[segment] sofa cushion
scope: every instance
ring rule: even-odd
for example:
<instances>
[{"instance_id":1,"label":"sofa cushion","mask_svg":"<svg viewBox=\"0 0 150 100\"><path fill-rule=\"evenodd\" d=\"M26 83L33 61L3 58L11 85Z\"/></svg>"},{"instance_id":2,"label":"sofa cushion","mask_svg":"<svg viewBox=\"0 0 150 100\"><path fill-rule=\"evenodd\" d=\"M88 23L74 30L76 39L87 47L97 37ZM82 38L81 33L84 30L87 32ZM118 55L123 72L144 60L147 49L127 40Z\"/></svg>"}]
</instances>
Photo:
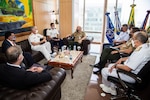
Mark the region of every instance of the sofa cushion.
<instances>
[{"instance_id":1,"label":"sofa cushion","mask_svg":"<svg viewBox=\"0 0 150 100\"><path fill-rule=\"evenodd\" d=\"M43 83L35 86L29 89L22 90L18 90L6 87L0 85L0 100L59 100L60 98L59 96L59 99L55 99L57 95L58 95L62 94L60 92L60 86L65 78L66 74L64 69L60 68L54 68L50 70L50 72L52 76L52 80L48 82Z\"/></svg>"},{"instance_id":2,"label":"sofa cushion","mask_svg":"<svg viewBox=\"0 0 150 100\"><path fill-rule=\"evenodd\" d=\"M37 62L43 59L44 57L44 56L41 52L37 51L33 51L32 49L31 54L35 62Z\"/></svg>"},{"instance_id":3,"label":"sofa cushion","mask_svg":"<svg viewBox=\"0 0 150 100\"><path fill-rule=\"evenodd\" d=\"M21 46L22 50L25 52L30 52L35 62L37 62L43 59L44 57L42 53L38 51L35 51L31 50L31 47L27 39L26 40L16 43Z\"/></svg>"},{"instance_id":4,"label":"sofa cushion","mask_svg":"<svg viewBox=\"0 0 150 100\"><path fill-rule=\"evenodd\" d=\"M16 43L21 46L22 50L25 52L30 52L31 54L32 49L31 51L31 47L27 39L26 40L19 42Z\"/></svg>"}]
</instances>

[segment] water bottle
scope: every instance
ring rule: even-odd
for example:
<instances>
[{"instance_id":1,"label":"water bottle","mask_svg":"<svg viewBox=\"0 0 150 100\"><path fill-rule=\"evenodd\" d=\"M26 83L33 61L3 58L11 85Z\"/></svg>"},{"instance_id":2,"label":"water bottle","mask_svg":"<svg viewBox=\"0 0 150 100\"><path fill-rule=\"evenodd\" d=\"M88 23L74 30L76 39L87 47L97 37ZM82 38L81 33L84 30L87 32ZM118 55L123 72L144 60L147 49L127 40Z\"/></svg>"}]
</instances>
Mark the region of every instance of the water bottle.
<instances>
[{"instance_id":1,"label":"water bottle","mask_svg":"<svg viewBox=\"0 0 150 100\"><path fill-rule=\"evenodd\" d=\"M70 53L69 58L69 62L71 65L72 61L72 55Z\"/></svg>"},{"instance_id":2,"label":"water bottle","mask_svg":"<svg viewBox=\"0 0 150 100\"><path fill-rule=\"evenodd\" d=\"M76 51L76 45L74 45L73 48L74 51Z\"/></svg>"},{"instance_id":3,"label":"water bottle","mask_svg":"<svg viewBox=\"0 0 150 100\"><path fill-rule=\"evenodd\" d=\"M72 61L72 55L70 53L69 60Z\"/></svg>"}]
</instances>

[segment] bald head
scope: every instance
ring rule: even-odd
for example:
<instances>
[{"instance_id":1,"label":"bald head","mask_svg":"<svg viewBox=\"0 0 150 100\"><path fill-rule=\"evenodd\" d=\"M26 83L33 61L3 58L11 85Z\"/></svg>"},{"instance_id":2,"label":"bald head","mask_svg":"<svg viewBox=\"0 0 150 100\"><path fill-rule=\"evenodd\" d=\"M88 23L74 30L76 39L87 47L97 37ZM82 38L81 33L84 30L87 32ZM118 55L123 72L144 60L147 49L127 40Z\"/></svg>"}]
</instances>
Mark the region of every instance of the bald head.
<instances>
[{"instance_id":1,"label":"bald head","mask_svg":"<svg viewBox=\"0 0 150 100\"><path fill-rule=\"evenodd\" d=\"M81 26L77 26L76 30L77 32L81 32L82 29Z\"/></svg>"},{"instance_id":2,"label":"bald head","mask_svg":"<svg viewBox=\"0 0 150 100\"><path fill-rule=\"evenodd\" d=\"M38 31L37 26L33 26L31 29L32 33L36 33L34 34L38 33Z\"/></svg>"},{"instance_id":3,"label":"bald head","mask_svg":"<svg viewBox=\"0 0 150 100\"><path fill-rule=\"evenodd\" d=\"M13 63L17 62L17 61L19 57L22 53L22 48L21 50L20 46L15 45L17 46L12 46L8 48L6 52L7 62L9 63Z\"/></svg>"},{"instance_id":4,"label":"bald head","mask_svg":"<svg viewBox=\"0 0 150 100\"><path fill-rule=\"evenodd\" d=\"M139 41L143 44L147 42L148 40L148 34L147 33L142 31L137 31L139 32L135 32L134 39L135 39Z\"/></svg>"}]
</instances>

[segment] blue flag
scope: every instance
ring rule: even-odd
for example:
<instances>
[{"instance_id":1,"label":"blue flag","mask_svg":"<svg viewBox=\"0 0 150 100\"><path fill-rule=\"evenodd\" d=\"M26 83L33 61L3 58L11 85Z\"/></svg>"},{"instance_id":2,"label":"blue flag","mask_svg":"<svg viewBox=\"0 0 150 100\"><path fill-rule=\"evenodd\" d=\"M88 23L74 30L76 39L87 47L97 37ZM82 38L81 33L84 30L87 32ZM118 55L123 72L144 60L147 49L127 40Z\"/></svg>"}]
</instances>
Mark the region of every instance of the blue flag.
<instances>
[{"instance_id":1,"label":"blue flag","mask_svg":"<svg viewBox=\"0 0 150 100\"><path fill-rule=\"evenodd\" d=\"M118 16L118 11L115 11L115 32L118 36L120 34L121 28L121 24L120 20Z\"/></svg>"},{"instance_id":2,"label":"blue flag","mask_svg":"<svg viewBox=\"0 0 150 100\"><path fill-rule=\"evenodd\" d=\"M106 32L106 36L110 44L111 43L112 45L114 38L114 27L111 20L109 16L110 13L107 13L105 14L107 18L107 23Z\"/></svg>"}]
</instances>

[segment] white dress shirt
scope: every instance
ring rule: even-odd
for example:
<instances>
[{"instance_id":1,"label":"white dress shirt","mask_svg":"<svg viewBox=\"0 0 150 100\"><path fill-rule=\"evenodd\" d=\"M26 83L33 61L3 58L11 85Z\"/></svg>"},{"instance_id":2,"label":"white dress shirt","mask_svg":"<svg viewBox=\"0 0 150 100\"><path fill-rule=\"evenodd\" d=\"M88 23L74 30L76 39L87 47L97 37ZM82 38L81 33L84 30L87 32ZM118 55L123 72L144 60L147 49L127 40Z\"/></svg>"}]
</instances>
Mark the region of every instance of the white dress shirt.
<instances>
[{"instance_id":1,"label":"white dress shirt","mask_svg":"<svg viewBox=\"0 0 150 100\"><path fill-rule=\"evenodd\" d=\"M128 41L130 37L129 36L128 32L120 32L120 34L114 39L119 42L125 40L123 41Z\"/></svg>"},{"instance_id":2,"label":"white dress shirt","mask_svg":"<svg viewBox=\"0 0 150 100\"><path fill-rule=\"evenodd\" d=\"M57 36L59 33L57 29L47 29L46 34L46 36L50 36L52 38L57 37Z\"/></svg>"}]
</instances>

